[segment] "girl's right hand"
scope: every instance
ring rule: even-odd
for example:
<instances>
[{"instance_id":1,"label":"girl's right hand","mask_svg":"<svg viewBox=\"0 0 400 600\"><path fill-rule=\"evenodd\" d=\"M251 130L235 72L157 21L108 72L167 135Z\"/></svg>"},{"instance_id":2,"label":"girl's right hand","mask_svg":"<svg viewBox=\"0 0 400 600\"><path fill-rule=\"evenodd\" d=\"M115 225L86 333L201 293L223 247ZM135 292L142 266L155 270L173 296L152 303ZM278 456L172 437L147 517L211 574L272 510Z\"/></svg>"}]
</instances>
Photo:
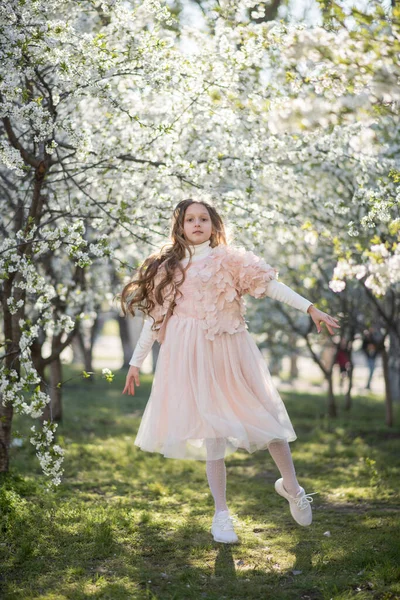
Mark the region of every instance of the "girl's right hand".
<instances>
[{"instance_id":1,"label":"girl's right hand","mask_svg":"<svg viewBox=\"0 0 400 600\"><path fill-rule=\"evenodd\" d=\"M317 328L318 333L320 333L322 328L320 324L321 322L325 324L330 334L333 335L334 333L333 328L341 328L338 322L338 318L333 317L317 308L316 308L312 303L307 310L311 317Z\"/></svg>"},{"instance_id":2,"label":"girl's right hand","mask_svg":"<svg viewBox=\"0 0 400 600\"><path fill-rule=\"evenodd\" d=\"M135 395L135 384L140 387L139 368L135 366L130 366L129 370L127 374L126 381L124 389L122 393L124 394L128 393L130 395Z\"/></svg>"}]
</instances>

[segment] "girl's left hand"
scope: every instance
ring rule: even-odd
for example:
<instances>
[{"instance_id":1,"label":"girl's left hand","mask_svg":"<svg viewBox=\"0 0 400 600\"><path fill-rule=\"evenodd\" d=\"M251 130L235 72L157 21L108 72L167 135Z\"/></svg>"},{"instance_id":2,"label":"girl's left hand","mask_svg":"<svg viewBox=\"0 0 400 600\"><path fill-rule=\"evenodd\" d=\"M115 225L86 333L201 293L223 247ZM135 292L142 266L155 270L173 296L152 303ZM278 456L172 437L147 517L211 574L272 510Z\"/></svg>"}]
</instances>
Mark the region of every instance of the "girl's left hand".
<instances>
[{"instance_id":1,"label":"girl's left hand","mask_svg":"<svg viewBox=\"0 0 400 600\"><path fill-rule=\"evenodd\" d=\"M310 315L317 328L319 334L321 331L321 327L320 322L324 322L330 334L333 335L334 333L333 328L340 328L337 318L331 316L315 307L314 305L310 305L309 309L307 311Z\"/></svg>"}]
</instances>

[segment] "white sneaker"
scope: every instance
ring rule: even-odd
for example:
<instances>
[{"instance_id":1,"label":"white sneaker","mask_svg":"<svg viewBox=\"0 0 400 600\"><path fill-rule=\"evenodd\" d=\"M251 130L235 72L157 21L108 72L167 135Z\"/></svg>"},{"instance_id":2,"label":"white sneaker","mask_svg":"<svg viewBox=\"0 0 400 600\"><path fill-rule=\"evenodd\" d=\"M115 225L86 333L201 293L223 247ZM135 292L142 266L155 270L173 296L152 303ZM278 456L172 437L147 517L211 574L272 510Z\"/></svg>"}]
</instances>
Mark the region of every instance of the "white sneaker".
<instances>
[{"instance_id":1,"label":"white sneaker","mask_svg":"<svg viewBox=\"0 0 400 600\"><path fill-rule=\"evenodd\" d=\"M312 522L312 512L310 504L314 500L310 496L317 494L317 492L306 494L304 489L301 486L301 490L295 497L290 495L283 486L283 479L281 478L275 482L275 489L277 493L288 500L290 505L290 511L294 519L299 525L306 526L310 525Z\"/></svg>"},{"instance_id":2,"label":"white sneaker","mask_svg":"<svg viewBox=\"0 0 400 600\"><path fill-rule=\"evenodd\" d=\"M234 543L238 541L238 537L234 531L233 522L237 520L236 515L231 515L227 509L226 511L221 511L214 515L212 523L211 532L213 534L214 540L218 542L229 543Z\"/></svg>"}]
</instances>

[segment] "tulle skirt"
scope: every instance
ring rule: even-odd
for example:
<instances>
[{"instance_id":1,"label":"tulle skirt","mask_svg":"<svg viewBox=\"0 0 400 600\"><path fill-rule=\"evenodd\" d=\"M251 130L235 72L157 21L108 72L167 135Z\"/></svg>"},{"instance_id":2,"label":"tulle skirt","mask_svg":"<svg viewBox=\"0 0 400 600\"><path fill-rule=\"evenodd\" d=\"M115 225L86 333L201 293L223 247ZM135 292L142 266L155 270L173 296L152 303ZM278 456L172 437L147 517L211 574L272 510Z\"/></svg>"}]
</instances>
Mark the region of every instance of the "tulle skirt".
<instances>
[{"instance_id":1,"label":"tulle skirt","mask_svg":"<svg viewBox=\"0 0 400 600\"><path fill-rule=\"evenodd\" d=\"M212 341L205 338L205 332L197 318L172 315L167 325L164 341L161 345L150 396L134 443L145 451L160 453L169 458L201 460L214 460L223 458L242 448L250 453L267 447L271 442L280 440L295 441L296 435L284 404L273 383L267 365L256 344L247 330L233 334L225 333L218 336Z\"/></svg>"}]
</instances>

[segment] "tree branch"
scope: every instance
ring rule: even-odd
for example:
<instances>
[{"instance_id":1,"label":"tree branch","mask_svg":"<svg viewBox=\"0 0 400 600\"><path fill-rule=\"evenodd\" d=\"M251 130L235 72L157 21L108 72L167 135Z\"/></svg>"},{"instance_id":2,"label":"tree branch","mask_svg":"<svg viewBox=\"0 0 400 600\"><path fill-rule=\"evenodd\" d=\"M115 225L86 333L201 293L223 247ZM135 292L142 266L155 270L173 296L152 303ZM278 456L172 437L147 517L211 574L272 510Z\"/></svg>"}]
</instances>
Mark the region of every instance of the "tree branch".
<instances>
[{"instance_id":1,"label":"tree branch","mask_svg":"<svg viewBox=\"0 0 400 600\"><path fill-rule=\"evenodd\" d=\"M18 140L13 130L9 117L3 117L3 121L6 132L10 142L14 148L16 148L20 153L25 163L37 169L41 162L37 159L26 150Z\"/></svg>"}]
</instances>

